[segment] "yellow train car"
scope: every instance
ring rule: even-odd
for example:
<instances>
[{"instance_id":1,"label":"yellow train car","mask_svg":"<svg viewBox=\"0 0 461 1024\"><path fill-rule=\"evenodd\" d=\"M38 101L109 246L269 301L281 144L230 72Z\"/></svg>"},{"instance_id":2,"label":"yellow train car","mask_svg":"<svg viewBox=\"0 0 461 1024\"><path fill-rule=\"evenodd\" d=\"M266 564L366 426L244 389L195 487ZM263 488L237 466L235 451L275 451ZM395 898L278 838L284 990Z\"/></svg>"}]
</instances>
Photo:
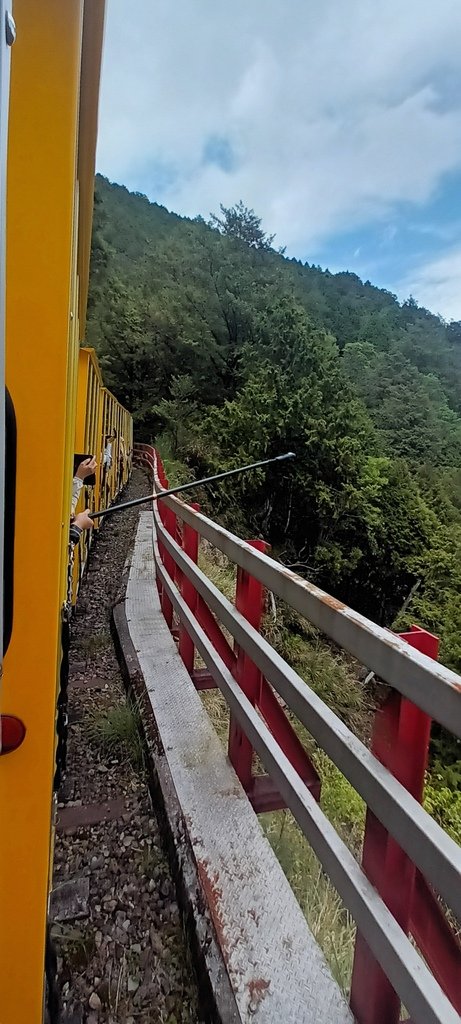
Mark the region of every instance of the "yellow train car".
<instances>
[{"instance_id":1,"label":"yellow train car","mask_svg":"<svg viewBox=\"0 0 461 1024\"><path fill-rule=\"evenodd\" d=\"M57 698L65 678L70 514L74 453L90 451L100 462L92 503L110 502L129 476L129 456L121 467L121 436L132 443L130 416L105 389L94 353L80 349L85 327L92 217L99 84L105 0L14 0L14 25L5 0L0 0L0 82L1 126L0 225L2 242L0 288L1 360L5 352L7 396L6 434L0 430L0 497L3 502L0 528L5 530L3 585L4 594L3 667L0 695L0 1024L39 1024L44 1018L44 969L53 827L53 787L57 748ZM103 489L103 465L107 430L115 425L117 432ZM88 551L81 545L76 572L80 576ZM1 380L0 424L4 423L4 388Z\"/></svg>"},{"instance_id":2,"label":"yellow train car","mask_svg":"<svg viewBox=\"0 0 461 1024\"><path fill-rule=\"evenodd\" d=\"M131 472L133 440L132 418L112 393L104 387L103 379L95 351L90 348L81 348L79 352L75 441L75 452L84 455L93 455L98 463L95 484L91 488L83 487L76 509L77 513L88 507L105 508L120 495L127 483ZM79 584L87 561L93 535L100 527L101 521L96 519L94 531L83 533L78 548L74 551L73 569L72 602L76 602ZM113 441L107 440L111 430L116 432ZM107 450L110 443L110 454Z\"/></svg>"}]
</instances>

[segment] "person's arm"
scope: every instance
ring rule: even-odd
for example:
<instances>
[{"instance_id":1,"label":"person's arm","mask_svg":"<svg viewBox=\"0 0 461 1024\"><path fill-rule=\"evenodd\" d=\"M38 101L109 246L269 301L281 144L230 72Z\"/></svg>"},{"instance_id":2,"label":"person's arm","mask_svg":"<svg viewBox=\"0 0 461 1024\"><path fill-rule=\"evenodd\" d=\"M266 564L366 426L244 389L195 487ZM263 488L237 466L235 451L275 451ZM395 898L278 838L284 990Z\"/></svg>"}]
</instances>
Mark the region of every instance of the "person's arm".
<instances>
[{"instance_id":1,"label":"person's arm","mask_svg":"<svg viewBox=\"0 0 461 1024\"><path fill-rule=\"evenodd\" d=\"M73 478L72 489L72 498L71 511L74 515L78 501L83 484L83 480L76 476Z\"/></svg>"},{"instance_id":2,"label":"person's arm","mask_svg":"<svg viewBox=\"0 0 461 1024\"><path fill-rule=\"evenodd\" d=\"M78 544L82 533L82 529L75 524L73 521L70 526L69 536L70 542L73 546L74 545Z\"/></svg>"},{"instance_id":3,"label":"person's arm","mask_svg":"<svg viewBox=\"0 0 461 1024\"><path fill-rule=\"evenodd\" d=\"M94 523L89 514L91 510L87 509L85 511L80 513L72 518L70 526L70 542L75 545L79 542L82 532L85 530L93 528Z\"/></svg>"},{"instance_id":4,"label":"person's arm","mask_svg":"<svg viewBox=\"0 0 461 1024\"><path fill-rule=\"evenodd\" d=\"M93 457L85 460L80 463L73 479L72 502L71 512L74 514L75 510L84 481L90 476L93 475L97 467L96 459Z\"/></svg>"}]
</instances>

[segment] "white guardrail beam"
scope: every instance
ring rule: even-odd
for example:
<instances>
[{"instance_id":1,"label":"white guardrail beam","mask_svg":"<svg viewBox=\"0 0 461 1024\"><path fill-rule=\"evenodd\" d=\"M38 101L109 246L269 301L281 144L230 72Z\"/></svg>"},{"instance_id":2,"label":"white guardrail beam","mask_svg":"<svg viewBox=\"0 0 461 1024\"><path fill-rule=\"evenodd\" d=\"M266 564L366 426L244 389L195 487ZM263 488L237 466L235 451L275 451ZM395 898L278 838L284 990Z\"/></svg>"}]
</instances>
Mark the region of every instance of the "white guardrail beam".
<instances>
[{"instance_id":1,"label":"white guardrail beam","mask_svg":"<svg viewBox=\"0 0 461 1024\"><path fill-rule=\"evenodd\" d=\"M460 1024L458 1014L348 849L322 811L276 741L215 650L168 575L155 551L158 574L178 616L186 627L196 647L231 709L263 762L316 854L357 923L358 928L406 1007L416 1020L429 1024Z\"/></svg>"}]
</instances>

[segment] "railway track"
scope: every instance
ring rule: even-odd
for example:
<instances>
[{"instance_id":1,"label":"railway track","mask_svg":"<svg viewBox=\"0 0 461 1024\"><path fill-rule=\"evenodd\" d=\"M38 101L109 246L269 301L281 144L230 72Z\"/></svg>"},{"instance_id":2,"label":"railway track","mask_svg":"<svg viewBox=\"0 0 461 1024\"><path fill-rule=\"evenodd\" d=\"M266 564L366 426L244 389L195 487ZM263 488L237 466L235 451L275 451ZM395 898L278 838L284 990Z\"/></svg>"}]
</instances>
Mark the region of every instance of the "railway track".
<instances>
[{"instance_id":1,"label":"railway track","mask_svg":"<svg viewBox=\"0 0 461 1024\"><path fill-rule=\"evenodd\" d=\"M138 510L132 510L101 529L82 587L72 636L69 696L69 726L68 775L59 797L52 907L52 932L58 955L58 979L64 1023L146 1024L154 1020L172 1024L198 1024L197 991L183 932L170 871L162 846L158 823L151 803L136 722L126 698L110 633L110 612L118 590L124 562L136 529ZM135 498L146 489L143 472L135 470L126 497Z\"/></svg>"}]
</instances>

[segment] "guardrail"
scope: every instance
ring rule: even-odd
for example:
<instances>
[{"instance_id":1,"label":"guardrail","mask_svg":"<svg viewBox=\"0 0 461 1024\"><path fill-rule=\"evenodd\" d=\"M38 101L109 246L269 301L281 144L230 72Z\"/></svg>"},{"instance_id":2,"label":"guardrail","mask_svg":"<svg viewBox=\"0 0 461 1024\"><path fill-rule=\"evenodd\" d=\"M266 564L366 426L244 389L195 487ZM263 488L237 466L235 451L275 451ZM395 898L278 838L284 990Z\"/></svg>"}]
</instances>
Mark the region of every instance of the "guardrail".
<instances>
[{"instance_id":1,"label":"guardrail","mask_svg":"<svg viewBox=\"0 0 461 1024\"><path fill-rule=\"evenodd\" d=\"M350 1001L357 1024L397 1024L403 1006L415 1024L459 1024L461 1007L461 947L434 890L461 921L461 849L421 806L431 718L461 737L461 677L436 663L438 640L415 626L410 633L397 636L366 619L269 557L263 541L244 542L175 497L152 503L155 528L154 549L158 589L163 613L178 642L179 652L198 689L218 686L230 707L229 757L256 810L286 806L291 810L358 927ZM360 741L259 633L264 587L275 594L393 687L384 707L377 713L371 751ZM289 722L278 697L292 711L368 805L361 866L318 806L321 781ZM224 553L238 568L235 606L217 589L196 564L200 536ZM151 473L157 490L169 487L160 458L151 446L137 445L135 456ZM251 775L252 749L256 750L268 773L261 783ZM194 670L194 649L204 661L207 670ZM218 623L230 633L235 643L231 647ZM423 957L407 936L411 933Z\"/></svg>"}]
</instances>

